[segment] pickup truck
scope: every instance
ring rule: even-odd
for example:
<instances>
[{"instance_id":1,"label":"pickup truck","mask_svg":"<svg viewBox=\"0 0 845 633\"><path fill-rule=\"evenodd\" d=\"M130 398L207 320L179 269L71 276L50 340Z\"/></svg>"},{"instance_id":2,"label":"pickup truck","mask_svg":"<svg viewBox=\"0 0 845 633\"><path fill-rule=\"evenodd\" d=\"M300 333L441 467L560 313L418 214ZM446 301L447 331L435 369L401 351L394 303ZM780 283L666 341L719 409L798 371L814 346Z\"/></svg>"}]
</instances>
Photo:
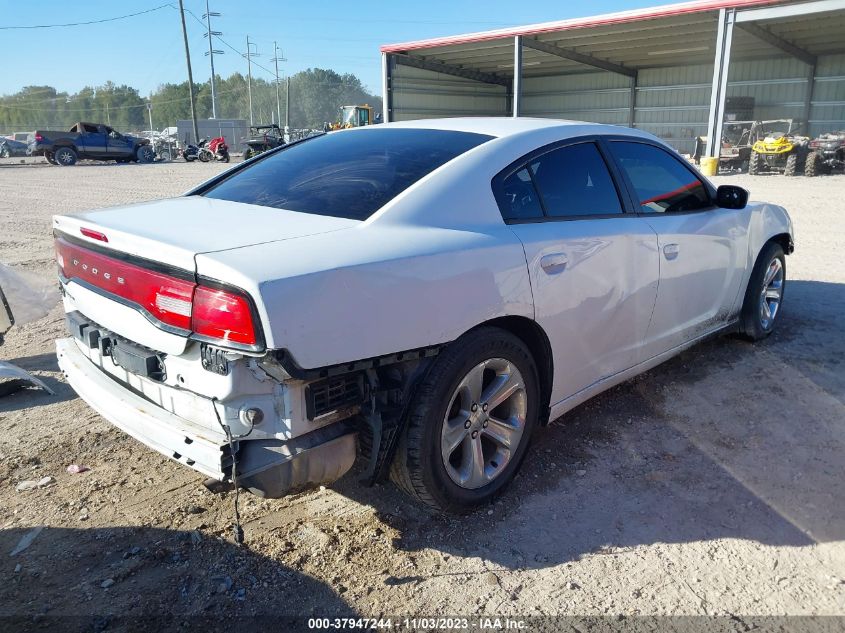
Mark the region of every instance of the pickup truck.
<instances>
[{"instance_id":1,"label":"pickup truck","mask_svg":"<svg viewBox=\"0 0 845 633\"><path fill-rule=\"evenodd\" d=\"M80 159L105 160L114 160L118 162L136 161L142 163L148 163L154 160L155 154L147 139L121 134L110 127L102 124L79 122L66 132L47 130L37 130L30 136L29 145L32 155L42 155L52 164L63 166L72 166Z\"/></svg>"}]
</instances>

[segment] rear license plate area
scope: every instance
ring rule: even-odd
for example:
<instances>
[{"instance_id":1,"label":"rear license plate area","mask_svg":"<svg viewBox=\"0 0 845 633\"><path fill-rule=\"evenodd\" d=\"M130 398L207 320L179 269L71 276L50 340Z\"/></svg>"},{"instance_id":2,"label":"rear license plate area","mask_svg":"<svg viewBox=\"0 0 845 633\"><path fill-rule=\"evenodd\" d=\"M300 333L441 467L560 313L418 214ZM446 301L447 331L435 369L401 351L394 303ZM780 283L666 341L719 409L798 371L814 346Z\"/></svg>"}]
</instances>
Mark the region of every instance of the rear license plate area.
<instances>
[{"instance_id":1,"label":"rear license plate area","mask_svg":"<svg viewBox=\"0 0 845 633\"><path fill-rule=\"evenodd\" d=\"M162 382L166 379L165 355L130 342L116 335L110 331L89 320L78 312L71 312L66 315L67 324L72 335L90 349L98 349L102 357L111 357L114 364L131 373L157 381Z\"/></svg>"}]
</instances>

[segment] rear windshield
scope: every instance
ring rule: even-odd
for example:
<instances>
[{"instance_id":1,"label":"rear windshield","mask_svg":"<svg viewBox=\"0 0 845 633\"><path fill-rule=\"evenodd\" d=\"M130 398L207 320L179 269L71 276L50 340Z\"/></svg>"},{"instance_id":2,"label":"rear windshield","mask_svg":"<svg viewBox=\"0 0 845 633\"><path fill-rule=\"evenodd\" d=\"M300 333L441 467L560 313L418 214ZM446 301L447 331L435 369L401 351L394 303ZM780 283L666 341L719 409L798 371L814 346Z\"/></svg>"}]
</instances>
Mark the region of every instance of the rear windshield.
<instances>
[{"instance_id":1,"label":"rear windshield","mask_svg":"<svg viewBox=\"0 0 845 633\"><path fill-rule=\"evenodd\" d=\"M488 135L455 131L374 127L366 130L332 133L292 145L234 174L205 192L206 197L342 218L364 220L418 180L455 157L491 139Z\"/></svg>"}]
</instances>

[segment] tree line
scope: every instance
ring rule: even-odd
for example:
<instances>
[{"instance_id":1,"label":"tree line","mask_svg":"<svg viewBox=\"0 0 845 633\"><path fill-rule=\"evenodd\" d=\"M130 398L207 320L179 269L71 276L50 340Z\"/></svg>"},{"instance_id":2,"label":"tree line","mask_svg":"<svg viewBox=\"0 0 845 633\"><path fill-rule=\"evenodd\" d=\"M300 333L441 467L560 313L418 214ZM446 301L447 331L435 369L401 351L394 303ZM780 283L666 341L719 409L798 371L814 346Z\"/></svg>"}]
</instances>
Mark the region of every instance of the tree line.
<instances>
[{"instance_id":1,"label":"tree line","mask_svg":"<svg viewBox=\"0 0 845 633\"><path fill-rule=\"evenodd\" d=\"M75 93L61 92L50 86L28 86L11 95L0 96L0 131L7 133L28 131L36 129L64 129L79 121L103 122L123 132L149 129L150 106L154 129L176 125L177 120L190 118L188 82L162 84L147 99L135 88L109 81L100 86L87 86ZM329 69L313 68L290 76L290 125L294 128L321 128L324 123L337 120L340 106L366 103L381 111L381 98L368 92L355 74L341 74ZM226 78L217 76L215 86L218 119L251 119L246 77L238 72ZM278 118L275 81L252 78L252 103L253 119L256 124L279 123ZM204 119L212 117L211 82L195 83L195 96L198 119ZM283 79L279 87L281 106L281 125L286 119L286 83Z\"/></svg>"}]
</instances>

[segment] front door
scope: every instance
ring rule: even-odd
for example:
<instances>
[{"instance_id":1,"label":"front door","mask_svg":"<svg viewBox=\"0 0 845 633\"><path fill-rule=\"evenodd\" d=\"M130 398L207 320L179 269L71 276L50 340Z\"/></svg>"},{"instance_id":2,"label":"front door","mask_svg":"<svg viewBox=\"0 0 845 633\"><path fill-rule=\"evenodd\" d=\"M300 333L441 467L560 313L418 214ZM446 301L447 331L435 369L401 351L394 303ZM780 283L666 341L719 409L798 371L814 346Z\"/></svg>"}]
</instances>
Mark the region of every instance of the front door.
<instances>
[{"instance_id":1,"label":"front door","mask_svg":"<svg viewBox=\"0 0 845 633\"><path fill-rule=\"evenodd\" d=\"M639 210L658 236L660 283L653 317L647 333L639 360L643 361L708 333L729 321L739 294L747 252L747 231L746 214L741 210L724 209L715 206L711 190L682 159L667 150L648 143L614 140L609 144L640 206Z\"/></svg>"},{"instance_id":2,"label":"front door","mask_svg":"<svg viewBox=\"0 0 845 633\"><path fill-rule=\"evenodd\" d=\"M104 156L106 152L106 146L105 135L102 129L98 129L98 126L91 124L82 124L82 128L80 131L80 139L79 146L82 155L97 158Z\"/></svg>"},{"instance_id":3,"label":"front door","mask_svg":"<svg viewBox=\"0 0 845 633\"><path fill-rule=\"evenodd\" d=\"M657 292L659 268L656 235L646 219L624 211L618 190L599 147L593 141L581 141L557 147L538 156L531 156L502 180L497 196L505 218L524 245L535 304L535 319L548 335L553 352L554 374L551 405L635 364L638 347L645 336Z\"/></svg>"},{"instance_id":4,"label":"front door","mask_svg":"<svg viewBox=\"0 0 845 633\"><path fill-rule=\"evenodd\" d=\"M113 129L106 127L106 139L108 151L108 156L112 158L128 158L132 156L133 145L131 141Z\"/></svg>"}]
</instances>

